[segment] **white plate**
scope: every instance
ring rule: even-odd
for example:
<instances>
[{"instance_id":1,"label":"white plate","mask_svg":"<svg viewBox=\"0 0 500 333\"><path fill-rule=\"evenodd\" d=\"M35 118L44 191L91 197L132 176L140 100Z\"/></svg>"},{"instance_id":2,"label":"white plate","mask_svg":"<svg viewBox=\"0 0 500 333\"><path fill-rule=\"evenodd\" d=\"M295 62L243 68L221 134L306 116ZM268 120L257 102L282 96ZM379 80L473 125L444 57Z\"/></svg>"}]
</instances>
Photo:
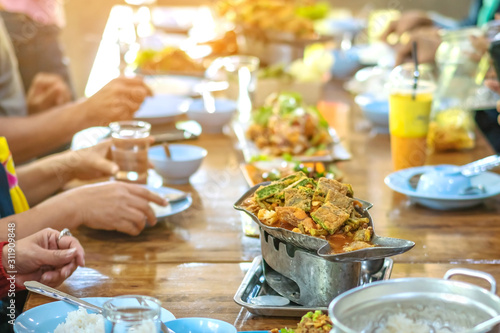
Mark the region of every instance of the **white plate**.
<instances>
[{"instance_id":1,"label":"white plate","mask_svg":"<svg viewBox=\"0 0 500 333\"><path fill-rule=\"evenodd\" d=\"M91 127L78 132L72 137L71 148L73 150L77 150L94 146L102 140L110 136L111 130L107 127Z\"/></svg>"},{"instance_id":2,"label":"white plate","mask_svg":"<svg viewBox=\"0 0 500 333\"><path fill-rule=\"evenodd\" d=\"M170 216L181 212L189 208L192 204L192 200L191 196L190 196L182 200L171 203L165 207L160 206L150 202L150 204L154 211L157 218L162 218ZM144 185L147 189L151 191L160 195L164 194L165 195L172 194L176 195L177 194L182 194L183 192L172 188L164 187L155 187L147 185Z\"/></svg>"},{"instance_id":3,"label":"white plate","mask_svg":"<svg viewBox=\"0 0 500 333\"><path fill-rule=\"evenodd\" d=\"M337 160L350 160L351 155L342 144L336 132L332 127L329 131L333 141L328 147L328 151L327 155L317 156L299 155L293 156L294 159L302 162L327 162ZM260 150L246 135L248 124L244 124L236 121L237 122L233 122L233 129L237 137L246 163L252 162L254 158L262 154ZM273 160L282 160L280 157L269 157Z\"/></svg>"},{"instance_id":4,"label":"white plate","mask_svg":"<svg viewBox=\"0 0 500 333\"><path fill-rule=\"evenodd\" d=\"M475 177L471 178L471 185L481 185L485 188L485 193L473 195L448 195L444 196L419 194L409 183L409 179L415 175L433 170L437 166L423 166L400 170L389 175L385 179L385 184L395 191L407 195L411 201L426 207L438 210L449 210L469 208L477 205L481 203L485 200L500 194L500 175L490 172L485 172Z\"/></svg>"},{"instance_id":5,"label":"white plate","mask_svg":"<svg viewBox=\"0 0 500 333\"><path fill-rule=\"evenodd\" d=\"M144 77L144 82L148 85L155 95L164 95L189 96L195 91L198 86L203 84L203 79L199 77L190 76L174 75L149 75Z\"/></svg>"},{"instance_id":6,"label":"white plate","mask_svg":"<svg viewBox=\"0 0 500 333\"><path fill-rule=\"evenodd\" d=\"M77 307L62 301L56 301L33 308L19 315L14 324L14 332L19 333L52 333L59 324L65 322L68 313L77 310ZM90 303L101 307L111 297L93 297L89 298L81 298ZM163 308L161 309L161 318L162 322L173 320L175 317L171 312Z\"/></svg>"},{"instance_id":7,"label":"white plate","mask_svg":"<svg viewBox=\"0 0 500 333\"><path fill-rule=\"evenodd\" d=\"M173 121L185 112L189 103L190 99L182 96L161 94L146 98L141 106L134 116L135 119L143 120L153 124L155 124Z\"/></svg>"}]
</instances>

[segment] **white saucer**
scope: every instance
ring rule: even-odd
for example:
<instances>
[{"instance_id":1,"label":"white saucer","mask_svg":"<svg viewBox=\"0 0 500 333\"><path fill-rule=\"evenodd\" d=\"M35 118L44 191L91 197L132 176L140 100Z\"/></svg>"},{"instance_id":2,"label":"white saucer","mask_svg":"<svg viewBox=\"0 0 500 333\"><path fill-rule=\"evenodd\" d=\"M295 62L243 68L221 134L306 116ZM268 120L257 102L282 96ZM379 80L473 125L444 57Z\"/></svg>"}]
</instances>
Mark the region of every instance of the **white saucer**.
<instances>
[{"instance_id":1,"label":"white saucer","mask_svg":"<svg viewBox=\"0 0 500 333\"><path fill-rule=\"evenodd\" d=\"M490 172L485 172L475 177L471 178L471 185L482 185L486 191L480 194L464 195L430 195L417 193L415 189L410 185L409 180L412 176L433 170L436 166L424 166L405 169L392 173L385 178L384 183L395 191L407 195L411 201L426 207L438 210L446 210L463 209L475 206L481 203L485 200L500 194L500 175Z\"/></svg>"},{"instance_id":2,"label":"white saucer","mask_svg":"<svg viewBox=\"0 0 500 333\"><path fill-rule=\"evenodd\" d=\"M91 127L78 132L73 136L71 144L71 150L77 150L94 146L101 141L111 136L111 131L109 127Z\"/></svg>"}]
</instances>

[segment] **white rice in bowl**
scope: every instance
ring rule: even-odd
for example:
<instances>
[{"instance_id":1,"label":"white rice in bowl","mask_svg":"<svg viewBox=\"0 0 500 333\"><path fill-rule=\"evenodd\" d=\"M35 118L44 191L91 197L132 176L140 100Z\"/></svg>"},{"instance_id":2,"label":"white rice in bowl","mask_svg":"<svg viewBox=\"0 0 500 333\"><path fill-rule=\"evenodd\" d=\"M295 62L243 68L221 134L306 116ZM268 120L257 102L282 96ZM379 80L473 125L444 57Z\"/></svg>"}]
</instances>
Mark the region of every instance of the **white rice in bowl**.
<instances>
[{"instance_id":1,"label":"white rice in bowl","mask_svg":"<svg viewBox=\"0 0 500 333\"><path fill-rule=\"evenodd\" d=\"M104 333L104 317L100 314L90 314L83 308L79 306L79 309L68 313L67 317L65 322L58 325L53 333Z\"/></svg>"},{"instance_id":2,"label":"white rice in bowl","mask_svg":"<svg viewBox=\"0 0 500 333\"><path fill-rule=\"evenodd\" d=\"M381 327L377 328L373 333L399 333L403 332L408 333L449 333L454 331L445 328L443 329L439 329L431 328L429 325L422 321L410 319L403 313L397 313L399 314L390 315L387 320L386 324Z\"/></svg>"}]
</instances>

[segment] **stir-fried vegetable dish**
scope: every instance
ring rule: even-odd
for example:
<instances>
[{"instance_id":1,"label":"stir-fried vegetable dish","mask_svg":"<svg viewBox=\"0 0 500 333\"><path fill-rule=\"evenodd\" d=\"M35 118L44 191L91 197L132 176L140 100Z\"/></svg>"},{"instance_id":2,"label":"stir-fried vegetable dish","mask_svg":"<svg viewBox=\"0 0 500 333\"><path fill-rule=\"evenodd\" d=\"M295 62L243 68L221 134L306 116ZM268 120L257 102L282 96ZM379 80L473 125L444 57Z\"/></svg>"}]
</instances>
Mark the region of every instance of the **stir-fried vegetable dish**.
<instances>
[{"instance_id":1,"label":"stir-fried vegetable dish","mask_svg":"<svg viewBox=\"0 0 500 333\"><path fill-rule=\"evenodd\" d=\"M314 312L309 312L301 318L296 329L290 329L286 328L280 329L275 329L271 330L271 333L327 333L331 331L332 327L332 323L329 317L321 312L318 310Z\"/></svg>"},{"instance_id":2,"label":"stir-fried vegetable dish","mask_svg":"<svg viewBox=\"0 0 500 333\"><path fill-rule=\"evenodd\" d=\"M247 199L243 205L249 211L255 214L262 223L272 227L281 227L295 232L328 240L334 253L347 252L373 246L370 242L373 235L373 230L370 224L369 218L363 216L361 209L362 204L353 198L353 191L351 185L340 182L336 180L322 177L317 180L308 177L302 172L298 172L267 185L259 187L251 198Z\"/></svg>"},{"instance_id":3,"label":"stir-fried vegetable dish","mask_svg":"<svg viewBox=\"0 0 500 333\"><path fill-rule=\"evenodd\" d=\"M328 129L328 124L318 111L316 107L304 105L301 96L296 93L281 93L270 95L264 106L253 112L251 124L247 131L248 138L253 141L260 150L262 154L273 156L295 156L299 155L316 156L320 156L328 154L328 147L333 141Z\"/></svg>"}]
</instances>

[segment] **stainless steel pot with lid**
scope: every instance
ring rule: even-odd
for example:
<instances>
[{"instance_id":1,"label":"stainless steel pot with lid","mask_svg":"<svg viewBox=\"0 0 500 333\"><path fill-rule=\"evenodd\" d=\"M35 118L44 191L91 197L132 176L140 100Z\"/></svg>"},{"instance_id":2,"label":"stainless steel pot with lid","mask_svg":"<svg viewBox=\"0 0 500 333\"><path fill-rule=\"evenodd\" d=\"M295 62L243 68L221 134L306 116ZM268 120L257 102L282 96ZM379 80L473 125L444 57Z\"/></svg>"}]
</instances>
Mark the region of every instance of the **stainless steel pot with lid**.
<instances>
[{"instance_id":1,"label":"stainless steel pot with lid","mask_svg":"<svg viewBox=\"0 0 500 333\"><path fill-rule=\"evenodd\" d=\"M400 332L447 333L458 332L465 333L476 325L484 321L500 314L500 299L496 294L496 280L489 274L475 270L457 268L449 270L442 279L426 278L406 278L377 282L350 290L336 298L329 304L329 314L334 326L332 333L383 333ZM462 275L476 277L486 280L490 285L489 291L473 284L449 279L455 275ZM497 328L489 332L499 332Z\"/></svg>"}]
</instances>

